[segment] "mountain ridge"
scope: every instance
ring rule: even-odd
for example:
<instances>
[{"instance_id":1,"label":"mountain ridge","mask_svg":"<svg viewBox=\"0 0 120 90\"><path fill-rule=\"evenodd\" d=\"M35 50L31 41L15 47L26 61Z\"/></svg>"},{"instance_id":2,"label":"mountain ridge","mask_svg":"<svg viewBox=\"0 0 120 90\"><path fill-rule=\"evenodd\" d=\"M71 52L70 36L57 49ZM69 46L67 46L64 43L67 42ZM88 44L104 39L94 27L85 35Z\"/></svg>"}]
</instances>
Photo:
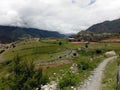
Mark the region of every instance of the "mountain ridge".
<instances>
[{"instance_id":1,"label":"mountain ridge","mask_svg":"<svg viewBox=\"0 0 120 90\"><path fill-rule=\"evenodd\" d=\"M88 28L86 31L88 31L96 33L119 33L120 31L120 19L115 19L117 20L109 21L105 21L101 23L96 24Z\"/></svg>"},{"instance_id":2,"label":"mountain ridge","mask_svg":"<svg viewBox=\"0 0 120 90\"><path fill-rule=\"evenodd\" d=\"M47 38L51 37L60 38L64 37L64 35L59 33L56 31L50 31L41 29L31 28L22 27L14 26L6 26L0 25L0 42L3 43L15 41L21 38L31 37L38 38Z\"/></svg>"}]
</instances>

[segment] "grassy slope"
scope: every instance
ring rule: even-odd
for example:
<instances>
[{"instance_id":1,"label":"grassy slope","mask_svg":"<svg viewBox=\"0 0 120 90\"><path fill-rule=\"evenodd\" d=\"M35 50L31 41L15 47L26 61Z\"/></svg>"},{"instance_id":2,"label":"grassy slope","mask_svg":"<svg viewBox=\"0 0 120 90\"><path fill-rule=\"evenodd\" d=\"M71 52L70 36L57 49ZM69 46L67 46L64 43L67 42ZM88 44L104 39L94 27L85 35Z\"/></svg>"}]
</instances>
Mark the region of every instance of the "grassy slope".
<instances>
[{"instance_id":1,"label":"grassy slope","mask_svg":"<svg viewBox=\"0 0 120 90\"><path fill-rule=\"evenodd\" d=\"M82 45L77 45L69 44L62 40L62 42L65 44L60 46L58 44L59 41L51 42L50 43L48 39L47 41L45 40L44 40L40 42L20 42L15 45L18 47L10 49L6 51L6 52L2 54L2 56L4 59L4 61L10 61L17 55L18 55L22 58L20 59L24 61L26 60L28 61L35 60L33 61L38 60L44 60L58 56L64 53L65 53L66 46L68 48L76 48L81 46ZM9 69L8 65L1 65L0 68L0 73L1 71L0 75L5 75L7 72L8 67ZM52 68L54 71L58 71L56 70L53 68ZM65 69L66 67L68 65L65 65ZM51 69L50 72L52 71ZM59 70L59 67L58 68Z\"/></svg>"},{"instance_id":2,"label":"grassy slope","mask_svg":"<svg viewBox=\"0 0 120 90\"><path fill-rule=\"evenodd\" d=\"M21 58L22 59L26 59L27 58L29 60L33 59L34 60L40 59L38 60L43 59L51 58L49 57L53 54L58 54L63 51L63 48L58 46L57 44L48 44L37 42L30 42L26 43L23 43L17 44L17 48L8 50L6 53L4 53L3 57L5 57L5 59L10 59L8 60L13 59L13 58L17 53Z\"/></svg>"},{"instance_id":3,"label":"grassy slope","mask_svg":"<svg viewBox=\"0 0 120 90\"><path fill-rule=\"evenodd\" d=\"M49 39L48 41L34 42L22 42L18 43L16 48L15 49L11 49L4 53L3 56L5 59L6 60L12 60L16 54L19 54L20 55L22 60L28 60L28 61L32 59L32 60L36 60L47 59L51 57L53 57L57 55L62 55L60 54L64 53L66 47L72 49L73 49L84 46L85 45L73 44L67 43L67 42L63 40L61 41L65 44L61 46L60 46L57 44L55 44L59 42L58 41L56 42L49 42ZM118 51L120 48L119 49L120 44L118 43L99 43L97 44L89 45L89 49L88 51L99 49L105 50L104 51L104 52L110 50L114 50ZM84 81L90 74L93 69L99 64L104 57L103 57L99 55L95 55L95 59L90 63L93 67L94 68L85 71L81 71L81 72L75 76L78 76L80 80L80 82ZM59 76L61 75L61 70L68 71L71 66L71 64L67 65L66 65L53 68L50 68L46 70L44 70L44 74L48 74L49 76L54 77L53 72L54 73L56 73L58 77ZM90 55L86 55L86 54L84 55L80 55L80 57L74 59L73 62L74 63L78 63L76 62L87 60L85 61L90 61ZM0 73L1 71L0 77L6 74L7 74L7 70L8 66L0 66ZM56 78L52 78L54 79Z\"/></svg>"},{"instance_id":4,"label":"grassy slope","mask_svg":"<svg viewBox=\"0 0 120 90\"><path fill-rule=\"evenodd\" d=\"M118 67L117 63L120 62L120 61L119 57L118 59L113 61L109 63L108 64L106 67L105 72L104 70L104 75L102 83L102 89L100 90L116 90L117 83L116 79ZM105 48L108 50L115 50L120 56L120 43L108 43L110 44L109 47Z\"/></svg>"},{"instance_id":5,"label":"grassy slope","mask_svg":"<svg viewBox=\"0 0 120 90\"><path fill-rule=\"evenodd\" d=\"M116 90L117 81L116 80L117 71L118 67L116 61L113 61L111 62L107 65L105 70L104 73L104 77L102 83L102 89L100 90Z\"/></svg>"}]
</instances>

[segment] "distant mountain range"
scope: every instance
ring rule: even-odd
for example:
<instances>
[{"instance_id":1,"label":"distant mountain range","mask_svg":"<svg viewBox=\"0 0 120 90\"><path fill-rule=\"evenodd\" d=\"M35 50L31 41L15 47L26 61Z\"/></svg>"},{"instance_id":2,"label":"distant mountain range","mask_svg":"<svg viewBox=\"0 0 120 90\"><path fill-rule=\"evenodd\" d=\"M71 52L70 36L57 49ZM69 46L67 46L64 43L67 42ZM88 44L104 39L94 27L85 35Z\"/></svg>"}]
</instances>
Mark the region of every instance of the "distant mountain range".
<instances>
[{"instance_id":1,"label":"distant mountain range","mask_svg":"<svg viewBox=\"0 0 120 90\"><path fill-rule=\"evenodd\" d=\"M0 42L2 43L6 43L10 42L15 41L21 38L31 37L38 38L44 38L53 37L60 38L64 37L64 35L59 33L55 31L50 31L33 28L32 28L16 27L18 26L14 27L16 26L4 26L0 25Z\"/></svg>"},{"instance_id":2,"label":"distant mountain range","mask_svg":"<svg viewBox=\"0 0 120 90\"><path fill-rule=\"evenodd\" d=\"M96 24L92 26L86 30L81 31L75 35L68 36L70 37L69 40L72 41L91 41L89 42L93 41L91 42L96 42L106 39L116 36L116 37L120 37L120 19L116 19L118 20L108 21L107 21L97 24Z\"/></svg>"},{"instance_id":3,"label":"distant mountain range","mask_svg":"<svg viewBox=\"0 0 120 90\"><path fill-rule=\"evenodd\" d=\"M96 24L87 29L86 31L88 31L96 33L119 33L120 31L120 19L116 19L118 20L108 21L107 21L97 24Z\"/></svg>"}]
</instances>

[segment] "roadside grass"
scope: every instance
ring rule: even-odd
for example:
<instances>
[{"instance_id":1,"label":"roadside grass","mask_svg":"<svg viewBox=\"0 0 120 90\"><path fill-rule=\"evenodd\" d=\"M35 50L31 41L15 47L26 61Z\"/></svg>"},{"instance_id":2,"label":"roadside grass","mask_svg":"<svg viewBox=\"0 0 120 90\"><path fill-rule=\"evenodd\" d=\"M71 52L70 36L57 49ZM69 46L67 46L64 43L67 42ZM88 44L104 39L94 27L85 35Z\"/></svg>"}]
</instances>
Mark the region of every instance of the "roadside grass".
<instances>
[{"instance_id":1,"label":"roadside grass","mask_svg":"<svg viewBox=\"0 0 120 90\"><path fill-rule=\"evenodd\" d=\"M82 62L87 63L84 65L88 65L89 66L85 69L81 68L78 68L78 72L74 74L77 79L75 81L78 82L75 86L70 86L62 88L63 89L58 88L57 90L73 90L73 88L83 84L84 82L89 76L92 72L99 64L99 63L103 61L105 57L103 56L99 57L95 56L97 57L92 61L90 60L89 56L82 56L80 57L79 57L74 60L73 59L73 63L77 63L78 64ZM64 72L64 74L66 77L70 77L68 76L70 75L66 76L66 74L65 73L69 71L70 71L70 67L67 67L69 68L64 70L65 69L61 69L65 71ZM59 74L59 78L60 78L64 77L60 72ZM66 86L67 82L68 83L65 79L65 82L63 78L62 80L64 81L64 85ZM72 79L73 78L75 77L71 77L71 80L72 81L73 80L74 81L74 79ZM61 83L61 78L60 81Z\"/></svg>"},{"instance_id":2,"label":"roadside grass","mask_svg":"<svg viewBox=\"0 0 120 90\"><path fill-rule=\"evenodd\" d=\"M102 89L100 90L116 90L117 86L117 79L116 81L117 77L116 79L117 75L118 66L116 60L109 62L104 71L104 74L102 84Z\"/></svg>"},{"instance_id":3,"label":"roadside grass","mask_svg":"<svg viewBox=\"0 0 120 90\"><path fill-rule=\"evenodd\" d=\"M48 75L51 79L52 81L55 80L55 82L58 76L58 79L61 75L67 71L69 71L72 64L67 64L65 65L56 67L45 69L47 70L43 70L43 73Z\"/></svg>"}]
</instances>

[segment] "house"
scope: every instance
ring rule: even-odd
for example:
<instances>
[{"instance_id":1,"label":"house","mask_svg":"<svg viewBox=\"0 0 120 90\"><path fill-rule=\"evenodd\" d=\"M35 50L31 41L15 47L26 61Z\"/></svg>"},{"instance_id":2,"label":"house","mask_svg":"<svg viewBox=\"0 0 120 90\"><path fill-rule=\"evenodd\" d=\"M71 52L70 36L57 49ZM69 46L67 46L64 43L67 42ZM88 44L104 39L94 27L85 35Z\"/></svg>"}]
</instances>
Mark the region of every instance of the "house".
<instances>
[{"instance_id":1,"label":"house","mask_svg":"<svg viewBox=\"0 0 120 90\"><path fill-rule=\"evenodd\" d=\"M71 42L76 41L76 39L71 37L70 37L67 39Z\"/></svg>"}]
</instances>

